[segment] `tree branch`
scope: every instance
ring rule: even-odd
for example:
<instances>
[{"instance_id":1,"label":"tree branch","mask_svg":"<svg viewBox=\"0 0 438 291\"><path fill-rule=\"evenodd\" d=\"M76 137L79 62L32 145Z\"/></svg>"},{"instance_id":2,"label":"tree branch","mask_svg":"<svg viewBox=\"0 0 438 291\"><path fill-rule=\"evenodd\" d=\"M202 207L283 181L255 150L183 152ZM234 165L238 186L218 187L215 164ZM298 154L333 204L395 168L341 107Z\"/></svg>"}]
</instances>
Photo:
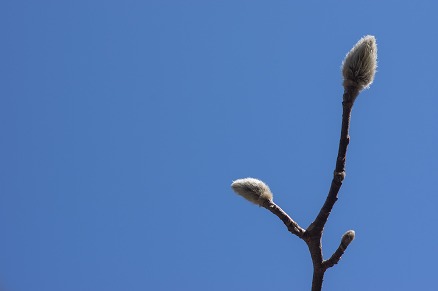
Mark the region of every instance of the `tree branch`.
<instances>
[{"instance_id":1,"label":"tree branch","mask_svg":"<svg viewBox=\"0 0 438 291\"><path fill-rule=\"evenodd\" d=\"M323 282L324 272L326 270L320 269L318 270L314 270L312 282L312 291L321 291Z\"/></svg>"},{"instance_id":2,"label":"tree branch","mask_svg":"<svg viewBox=\"0 0 438 291\"><path fill-rule=\"evenodd\" d=\"M355 98L351 96L357 96L358 92L346 89L344 93L343 109L341 133L338 152L335 169L329 192L325 202L316 218L306 230L310 233L321 233L327 221L332 209L338 198L337 196L346 174L345 172L346 154L350 138L349 135L350 120L353 103L351 100Z\"/></svg>"},{"instance_id":3,"label":"tree branch","mask_svg":"<svg viewBox=\"0 0 438 291\"><path fill-rule=\"evenodd\" d=\"M261 206L265 208L277 216L279 219L283 221L283 222L291 233L296 235L300 238L302 238L305 232L305 230L298 225L288 214L272 201L265 201Z\"/></svg>"},{"instance_id":4,"label":"tree branch","mask_svg":"<svg viewBox=\"0 0 438 291\"><path fill-rule=\"evenodd\" d=\"M324 227L335 204L338 198L338 194L346 175L345 169L347 149L350 139L349 135L350 121L352 109L354 103L361 90L368 88L373 81L377 66L377 48L374 36L368 35L359 40L346 56L342 65L342 70L344 91L342 104L343 108L341 132L338 151L335 168L328 195L315 220L311 223L307 229L302 228L285 212L277 205L273 201L273 196L268 186L263 182L257 179L251 178L239 179L233 182L231 186L235 192L251 202L263 207L267 209L283 221L289 231L305 241L310 251L313 267L312 291L321 291L325 272L329 268L338 263L348 246L354 238L355 234L353 230L347 231L343 236L340 244L338 248L328 260L323 260L322 247L321 241Z\"/></svg>"},{"instance_id":5,"label":"tree branch","mask_svg":"<svg viewBox=\"0 0 438 291\"><path fill-rule=\"evenodd\" d=\"M323 269L325 270L333 266L338 263L348 246L353 240L355 236L355 232L352 230L348 230L343 236L340 244L338 248L333 254L330 258L322 263Z\"/></svg>"},{"instance_id":6,"label":"tree branch","mask_svg":"<svg viewBox=\"0 0 438 291\"><path fill-rule=\"evenodd\" d=\"M346 156L348 146L350 138L349 136L350 120L353 103L359 92L356 89L346 88L343 97L343 109L341 133L336 164L329 192L325 202L316 218L307 229L303 237L307 244L311 254L314 270L312 284L312 291L321 291L325 270L337 263L344 252L346 248L340 246L333 256L328 261L323 261L321 240L324 227L327 221L332 209L338 198L338 193L341 187L346 174L345 172ZM333 263L330 267L329 265Z\"/></svg>"},{"instance_id":7,"label":"tree branch","mask_svg":"<svg viewBox=\"0 0 438 291\"><path fill-rule=\"evenodd\" d=\"M348 245L354 238L354 231L349 231L344 234L341 244L329 260L324 261L323 259L321 239L324 227L332 210L338 198L337 196L345 176L346 154L350 138L349 136L350 120L353 103L358 94L358 90L350 87L346 87L344 92L342 105L343 107L341 133L336 164L329 192L324 204L315 219L306 230L302 228L283 210L278 205L273 202L273 196L268 186L261 181L253 178L238 179L231 184L234 191L248 200L268 210L278 217L286 226L289 231L305 241L308 246L311 256L313 268L312 291L321 291L325 272L329 268L337 264L344 253Z\"/></svg>"},{"instance_id":8,"label":"tree branch","mask_svg":"<svg viewBox=\"0 0 438 291\"><path fill-rule=\"evenodd\" d=\"M339 262L339 261L347 248L347 245L344 245L341 241L341 243L338 248L328 260L323 261L322 265L324 270L325 270L332 267Z\"/></svg>"}]
</instances>

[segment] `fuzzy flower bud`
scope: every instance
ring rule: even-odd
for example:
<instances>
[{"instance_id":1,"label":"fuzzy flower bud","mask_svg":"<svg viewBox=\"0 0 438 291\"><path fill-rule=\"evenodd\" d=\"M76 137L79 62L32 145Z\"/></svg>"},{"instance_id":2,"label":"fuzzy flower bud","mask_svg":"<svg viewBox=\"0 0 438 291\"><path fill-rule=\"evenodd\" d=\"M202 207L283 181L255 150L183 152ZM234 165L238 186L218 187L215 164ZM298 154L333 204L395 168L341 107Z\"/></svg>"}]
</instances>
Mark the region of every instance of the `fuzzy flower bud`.
<instances>
[{"instance_id":1,"label":"fuzzy flower bud","mask_svg":"<svg viewBox=\"0 0 438 291\"><path fill-rule=\"evenodd\" d=\"M346 56L342 65L342 72L344 80L343 83L345 90L355 91L358 93L362 90L369 87L373 81L377 66L377 48L375 36L367 35L359 40Z\"/></svg>"},{"instance_id":2,"label":"fuzzy flower bud","mask_svg":"<svg viewBox=\"0 0 438 291\"><path fill-rule=\"evenodd\" d=\"M355 236L355 232L352 230L350 230L346 232L342 237L341 243L346 247L354 240Z\"/></svg>"},{"instance_id":3,"label":"fuzzy flower bud","mask_svg":"<svg viewBox=\"0 0 438 291\"><path fill-rule=\"evenodd\" d=\"M257 179L251 178L246 178L240 179L234 181L231 185L232 188L235 192L251 202L252 202L260 206L262 206L264 202L271 201L273 200L273 195L268 186L263 182Z\"/></svg>"}]
</instances>

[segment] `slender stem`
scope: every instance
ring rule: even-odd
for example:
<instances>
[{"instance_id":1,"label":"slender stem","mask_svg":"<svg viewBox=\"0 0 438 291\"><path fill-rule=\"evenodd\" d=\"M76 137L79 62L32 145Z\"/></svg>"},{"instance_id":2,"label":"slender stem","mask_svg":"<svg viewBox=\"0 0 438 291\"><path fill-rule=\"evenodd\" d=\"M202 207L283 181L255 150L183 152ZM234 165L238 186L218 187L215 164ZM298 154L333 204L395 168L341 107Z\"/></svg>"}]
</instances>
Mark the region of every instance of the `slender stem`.
<instances>
[{"instance_id":1,"label":"slender stem","mask_svg":"<svg viewBox=\"0 0 438 291\"><path fill-rule=\"evenodd\" d=\"M285 212L277 205L273 202L267 200L260 205L267 209L283 221L283 222L291 233L296 235L305 241L308 246L312 258L313 268L312 291L321 291L325 272L329 268L338 263L340 259L347 247L343 242L329 260L324 261L323 259L321 239L324 228L332 209L338 198L337 196L345 176L346 155L349 142L349 136L350 120L353 103L359 92L350 88L345 88L344 95L341 133L338 152L334 174L328 195L325 202L320 211L315 219L306 230L302 228Z\"/></svg>"},{"instance_id":2,"label":"slender stem","mask_svg":"<svg viewBox=\"0 0 438 291\"><path fill-rule=\"evenodd\" d=\"M272 201L268 201L266 202L261 206L267 209L277 216L280 220L282 220L290 232L296 235L301 238L305 232L305 230L298 225L286 212L273 202Z\"/></svg>"},{"instance_id":3,"label":"slender stem","mask_svg":"<svg viewBox=\"0 0 438 291\"><path fill-rule=\"evenodd\" d=\"M311 254L314 270L312 284L312 291L321 291L323 282L324 274L327 269L337 263L342 255L346 248L342 250L338 248L339 251L336 252L328 262L323 260L321 240L324 227L332 210L332 209L338 198L338 193L342 185L345 175L346 154L350 138L349 133L351 113L354 100L358 93L357 91L348 88L344 91L343 102L343 110L341 132L335 169L329 192L323 206L315 219L307 229L303 237L307 244Z\"/></svg>"},{"instance_id":4,"label":"slender stem","mask_svg":"<svg viewBox=\"0 0 438 291\"><path fill-rule=\"evenodd\" d=\"M343 111L342 122L341 135L340 139L337 159L334 174L329 192L325 202L316 218L308 228L307 231L310 232L321 233L327 221L332 209L338 198L337 195L342 185L342 183L345 177L345 172L346 154L350 138L349 135L350 119L353 103L344 101L343 103Z\"/></svg>"},{"instance_id":5,"label":"slender stem","mask_svg":"<svg viewBox=\"0 0 438 291\"><path fill-rule=\"evenodd\" d=\"M334 265L338 263L348 246L341 242L341 243L338 248L328 260L324 261L322 265L323 265L324 270L334 266Z\"/></svg>"}]
</instances>

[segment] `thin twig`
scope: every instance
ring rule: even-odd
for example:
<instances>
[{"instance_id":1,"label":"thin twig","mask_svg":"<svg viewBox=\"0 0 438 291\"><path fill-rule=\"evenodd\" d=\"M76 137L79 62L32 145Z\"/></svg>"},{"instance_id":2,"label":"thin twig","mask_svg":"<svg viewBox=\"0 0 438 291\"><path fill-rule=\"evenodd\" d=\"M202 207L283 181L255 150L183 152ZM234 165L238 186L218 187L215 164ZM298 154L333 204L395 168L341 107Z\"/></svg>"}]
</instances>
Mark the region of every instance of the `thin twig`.
<instances>
[{"instance_id":1,"label":"thin twig","mask_svg":"<svg viewBox=\"0 0 438 291\"><path fill-rule=\"evenodd\" d=\"M321 233L327 221L333 207L337 200L337 195L342 185L342 183L345 177L345 172L346 154L350 138L349 135L350 119L353 103L345 101L341 104L343 104L343 110L342 123L341 134L337 159L334 174L329 192L325 202L316 218L308 228L307 231L311 233ZM348 91L343 95L348 94Z\"/></svg>"},{"instance_id":2,"label":"thin twig","mask_svg":"<svg viewBox=\"0 0 438 291\"><path fill-rule=\"evenodd\" d=\"M298 225L289 215L276 204L272 201L265 201L261 206L267 209L277 216L280 220L282 220L290 232L296 235L300 238L302 238L302 237L305 232L305 230Z\"/></svg>"},{"instance_id":3,"label":"thin twig","mask_svg":"<svg viewBox=\"0 0 438 291\"><path fill-rule=\"evenodd\" d=\"M346 245L342 242L341 242L338 248L328 260L323 261L322 265L324 270L325 270L332 267L336 264L338 263L348 246L349 245Z\"/></svg>"},{"instance_id":4,"label":"thin twig","mask_svg":"<svg viewBox=\"0 0 438 291\"><path fill-rule=\"evenodd\" d=\"M307 229L303 237L309 248L314 268L312 284L312 291L321 291L324 275L324 274L329 265L333 263L330 267L339 261L346 248L343 248L342 253L338 247L338 250L327 263L323 262L322 248L321 241L323 230L334 205L338 198L338 193L341 187L346 174L345 175L346 154L350 138L349 135L350 120L353 103L358 93L359 92L346 89L343 98L343 109L341 133L338 152L335 169L329 192L325 202L316 218Z\"/></svg>"},{"instance_id":5,"label":"thin twig","mask_svg":"<svg viewBox=\"0 0 438 291\"><path fill-rule=\"evenodd\" d=\"M321 239L323 230L333 207L338 198L337 196L345 176L346 155L349 142L349 135L350 119L354 98L357 93L346 90L344 94L342 122L341 133L338 152L334 174L329 192L325 202L316 218L306 230L300 227L288 214L272 201L268 200L264 201L260 206L264 207L277 216L286 226L291 233L296 235L307 243L312 258L314 273L313 271L312 291L321 291L325 271L330 267L338 263L341 257L346 250L347 246L342 243L329 260L325 261L323 259Z\"/></svg>"},{"instance_id":6,"label":"thin twig","mask_svg":"<svg viewBox=\"0 0 438 291\"><path fill-rule=\"evenodd\" d=\"M305 241L308 246L311 256L313 267L312 291L321 291L325 272L329 268L338 263L348 246L355 237L355 233L352 229L345 233L338 248L328 260L323 261L322 246L321 241L324 227L335 204L338 198L338 194L346 174L345 170L347 149L350 140L349 133L351 112L354 102L360 91L368 87L373 82L377 64L377 49L375 37L368 35L359 40L355 46L350 50L343 62L342 68L344 92L342 105L343 107L341 133L336 164L329 192L325 201L317 216L307 229L302 228L285 212L277 205L273 201L273 196L268 186L263 182L254 178L238 179L232 183L232 187L235 192L250 201L269 210L283 221L289 231Z\"/></svg>"}]
</instances>

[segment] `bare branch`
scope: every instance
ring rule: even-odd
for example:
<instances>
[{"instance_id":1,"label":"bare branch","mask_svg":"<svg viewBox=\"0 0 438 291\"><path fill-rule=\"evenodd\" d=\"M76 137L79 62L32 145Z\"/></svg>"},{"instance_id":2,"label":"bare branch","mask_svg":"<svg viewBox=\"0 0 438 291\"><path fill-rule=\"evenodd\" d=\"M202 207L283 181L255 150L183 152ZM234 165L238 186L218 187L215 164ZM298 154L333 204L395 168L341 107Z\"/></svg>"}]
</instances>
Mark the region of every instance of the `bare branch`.
<instances>
[{"instance_id":1,"label":"bare branch","mask_svg":"<svg viewBox=\"0 0 438 291\"><path fill-rule=\"evenodd\" d=\"M291 233L296 235L300 238L302 238L304 233L305 233L305 230L298 225L288 214L272 201L265 201L261 206L265 208L274 214L281 220L283 221L283 222Z\"/></svg>"},{"instance_id":2,"label":"bare branch","mask_svg":"<svg viewBox=\"0 0 438 291\"><path fill-rule=\"evenodd\" d=\"M343 103L343 111L341 133L338 152L334 174L329 192L325 202L316 218L308 228L307 231L311 233L321 233L327 221L332 209L338 198L337 195L341 187L346 174L345 172L346 154L350 138L349 135L350 120L353 103L344 101ZM344 100L346 99L345 95L357 94L357 92L350 92L346 90L344 93Z\"/></svg>"},{"instance_id":3,"label":"bare branch","mask_svg":"<svg viewBox=\"0 0 438 291\"><path fill-rule=\"evenodd\" d=\"M333 266L338 263L350 243L351 243L355 236L355 232L352 230L348 230L343 236L340 244L338 248L333 254L330 258L322 263L323 269L325 270Z\"/></svg>"},{"instance_id":4,"label":"bare branch","mask_svg":"<svg viewBox=\"0 0 438 291\"><path fill-rule=\"evenodd\" d=\"M314 270L312 282L312 291L321 291L322 289L323 280L324 274L324 270L322 269L318 270Z\"/></svg>"},{"instance_id":5,"label":"bare branch","mask_svg":"<svg viewBox=\"0 0 438 291\"><path fill-rule=\"evenodd\" d=\"M322 247L321 241L324 227L335 204L338 198L338 194L346 175L345 169L347 149L350 139L349 135L350 121L353 104L362 89L368 88L373 81L377 65L377 48L374 36L364 36L353 48L347 55L343 63L342 71L344 79L343 108L341 132L338 151L334 173L329 192L325 201L316 218L309 226L306 230L300 227L289 215L273 202L273 196L268 186L262 181L252 178L240 179L233 182L232 187L235 192L250 201L258 205L267 209L283 221L289 231L305 241L308 246L310 252L313 265L312 291L321 291L325 272L329 268L338 263L348 246L354 238L355 234L352 230L346 232L343 236L340 244L338 248L328 260L323 260Z\"/></svg>"},{"instance_id":6,"label":"bare branch","mask_svg":"<svg viewBox=\"0 0 438 291\"><path fill-rule=\"evenodd\" d=\"M333 177L328 195L325 202L316 218L307 229L303 238L306 242L310 251L314 268L312 284L312 291L321 291L325 270L328 268L326 263L323 261L321 240L324 227L327 221L332 209L338 198L337 196L346 174L345 169L347 148L350 141L349 132L351 113L353 104L352 100L359 94L358 90L353 88L345 89L344 94L342 122L338 153ZM340 246L333 256L333 260L329 260L329 264L333 263L333 265L338 262L346 248ZM336 262L338 254L339 256Z\"/></svg>"},{"instance_id":7,"label":"bare branch","mask_svg":"<svg viewBox=\"0 0 438 291\"><path fill-rule=\"evenodd\" d=\"M302 238L305 230L298 225L288 214L277 205L273 201L273 195L268 185L262 181L254 178L236 179L231 185L232 189L239 195L251 202L267 209L274 214L283 221L286 226L290 232Z\"/></svg>"}]
</instances>

